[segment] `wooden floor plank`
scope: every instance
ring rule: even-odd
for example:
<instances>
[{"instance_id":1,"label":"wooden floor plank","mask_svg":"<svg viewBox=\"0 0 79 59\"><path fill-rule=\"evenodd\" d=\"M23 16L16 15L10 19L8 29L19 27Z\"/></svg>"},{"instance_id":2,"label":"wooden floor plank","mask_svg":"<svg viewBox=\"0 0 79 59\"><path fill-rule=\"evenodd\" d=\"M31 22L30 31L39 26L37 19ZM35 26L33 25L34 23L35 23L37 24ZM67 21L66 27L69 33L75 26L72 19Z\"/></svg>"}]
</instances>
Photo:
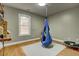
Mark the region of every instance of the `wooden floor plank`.
<instances>
[{"instance_id":1,"label":"wooden floor plank","mask_svg":"<svg viewBox=\"0 0 79 59\"><path fill-rule=\"evenodd\" d=\"M33 44L40 41L41 40L31 40L33 41L28 41L14 45L8 46L4 48L5 52L4 55L6 56L25 56L25 54L22 49L21 47L23 46L27 46L31 44ZM3 49L0 49L0 56L2 56L3 54Z\"/></svg>"},{"instance_id":2,"label":"wooden floor plank","mask_svg":"<svg viewBox=\"0 0 79 59\"><path fill-rule=\"evenodd\" d=\"M5 47L5 56L25 56L25 53L27 52L23 52L22 48L20 47L31 45L29 44L33 44L40 41L41 40L38 40L34 41L26 42L14 45ZM75 50L69 48L65 48L64 50L60 52L57 56L79 56L79 51L75 51ZM0 56L4 55L2 53L3 49L0 49Z\"/></svg>"},{"instance_id":3,"label":"wooden floor plank","mask_svg":"<svg viewBox=\"0 0 79 59\"><path fill-rule=\"evenodd\" d=\"M79 51L77 51L67 47L68 48L66 48L57 55L59 56L79 56Z\"/></svg>"},{"instance_id":4,"label":"wooden floor plank","mask_svg":"<svg viewBox=\"0 0 79 59\"><path fill-rule=\"evenodd\" d=\"M5 47L4 50L5 53L3 54L6 56L24 56L25 55L22 49L20 48L22 47L16 46L12 46L8 47ZM0 52L0 56L4 55L1 53L3 53L3 49L1 49Z\"/></svg>"}]
</instances>

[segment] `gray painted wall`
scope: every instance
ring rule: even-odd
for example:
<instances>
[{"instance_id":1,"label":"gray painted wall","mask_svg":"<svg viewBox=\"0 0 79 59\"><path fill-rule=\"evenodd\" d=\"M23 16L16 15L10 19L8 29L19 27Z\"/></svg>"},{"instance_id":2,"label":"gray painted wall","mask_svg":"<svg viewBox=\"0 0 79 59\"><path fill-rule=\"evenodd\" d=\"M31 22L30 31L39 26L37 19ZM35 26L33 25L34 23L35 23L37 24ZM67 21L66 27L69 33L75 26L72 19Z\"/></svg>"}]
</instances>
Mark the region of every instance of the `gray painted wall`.
<instances>
[{"instance_id":1,"label":"gray painted wall","mask_svg":"<svg viewBox=\"0 0 79 59\"><path fill-rule=\"evenodd\" d=\"M74 38L77 39L79 39L79 7L78 7L76 8L75 8L67 10L60 12L48 17L49 21L50 28L50 32L53 37L58 38L64 40L73 39L75 42Z\"/></svg>"},{"instance_id":2,"label":"gray painted wall","mask_svg":"<svg viewBox=\"0 0 79 59\"><path fill-rule=\"evenodd\" d=\"M30 13L28 13L28 12L13 8L5 6L5 18L7 19L8 23L8 28L11 33L10 36L11 34L12 40L11 42L20 41L29 39L34 38L40 37L40 36L42 29L44 17L41 17L41 16ZM79 23L79 8L77 8L79 7L67 10L60 12L48 17L48 18L50 29L51 36L56 37L54 38L58 38L62 40L73 39L74 41L74 37L76 40L78 38L79 40L79 25L78 27ZM18 29L19 31L18 24L18 13L22 13L30 15L32 18L32 19L31 23L32 21L31 25L32 23L31 28L31 35L27 36L18 36Z\"/></svg>"},{"instance_id":3,"label":"gray painted wall","mask_svg":"<svg viewBox=\"0 0 79 59\"><path fill-rule=\"evenodd\" d=\"M6 6L5 7L5 17L8 22L8 29L11 33L10 36L11 34L12 41L9 42L11 42L20 41L29 39L34 38L40 37L41 31L42 31L43 17L42 17L38 15L33 14L28 12L17 9ZM19 30L18 19L18 13L26 14L31 16L32 17L31 24L31 35L21 36L18 35Z\"/></svg>"}]
</instances>

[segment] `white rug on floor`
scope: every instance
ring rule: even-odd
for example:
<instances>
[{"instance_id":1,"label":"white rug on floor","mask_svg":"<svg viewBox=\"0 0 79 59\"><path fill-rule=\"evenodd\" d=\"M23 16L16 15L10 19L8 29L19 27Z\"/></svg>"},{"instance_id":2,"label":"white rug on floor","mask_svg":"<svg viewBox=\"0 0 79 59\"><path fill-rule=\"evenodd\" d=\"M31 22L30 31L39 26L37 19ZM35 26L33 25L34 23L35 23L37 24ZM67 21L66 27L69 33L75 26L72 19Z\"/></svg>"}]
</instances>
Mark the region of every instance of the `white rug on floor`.
<instances>
[{"instance_id":1,"label":"white rug on floor","mask_svg":"<svg viewBox=\"0 0 79 59\"><path fill-rule=\"evenodd\" d=\"M55 56L59 53L64 49L67 48L65 46L60 44L54 43L53 42L53 47L51 48L44 48L41 46L41 42L40 42L26 46L22 47L22 49L23 49L25 54L28 56Z\"/></svg>"}]
</instances>

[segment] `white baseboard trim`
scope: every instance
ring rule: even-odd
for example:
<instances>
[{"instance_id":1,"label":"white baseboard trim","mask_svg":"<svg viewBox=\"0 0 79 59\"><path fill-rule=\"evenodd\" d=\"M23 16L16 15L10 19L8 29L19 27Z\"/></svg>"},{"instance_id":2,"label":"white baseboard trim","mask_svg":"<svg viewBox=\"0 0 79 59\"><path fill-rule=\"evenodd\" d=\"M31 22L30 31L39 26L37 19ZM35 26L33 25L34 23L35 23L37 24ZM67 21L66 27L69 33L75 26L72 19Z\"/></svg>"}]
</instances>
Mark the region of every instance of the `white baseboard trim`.
<instances>
[{"instance_id":1,"label":"white baseboard trim","mask_svg":"<svg viewBox=\"0 0 79 59\"><path fill-rule=\"evenodd\" d=\"M35 38L33 39L25 40L16 42L8 43L7 43L3 46L6 46L4 47L9 46L22 43L34 40L37 40L41 38ZM64 43L63 42L65 41L57 39L54 38L53 40L56 41ZM0 48L2 48L2 43L0 41Z\"/></svg>"},{"instance_id":2,"label":"white baseboard trim","mask_svg":"<svg viewBox=\"0 0 79 59\"><path fill-rule=\"evenodd\" d=\"M21 43L30 41L35 40L41 39L39 38L35 38L33 39L25 40L16 42L8 43L4 44L5 48L7 46L9 46ZM2 48L2 43L0 41L0 48Z\"/></svg>"},{"instance_id":3,"label":"white baseboard trim","mask_svg":"<svg viewBox=\"0 0 79 59\"><path fill-rule=\"evenodd\" d=\"M53 40L56 41L63 43L65 41L63 40L62 40L54 38Z\"/></svg>"}]
</instances>

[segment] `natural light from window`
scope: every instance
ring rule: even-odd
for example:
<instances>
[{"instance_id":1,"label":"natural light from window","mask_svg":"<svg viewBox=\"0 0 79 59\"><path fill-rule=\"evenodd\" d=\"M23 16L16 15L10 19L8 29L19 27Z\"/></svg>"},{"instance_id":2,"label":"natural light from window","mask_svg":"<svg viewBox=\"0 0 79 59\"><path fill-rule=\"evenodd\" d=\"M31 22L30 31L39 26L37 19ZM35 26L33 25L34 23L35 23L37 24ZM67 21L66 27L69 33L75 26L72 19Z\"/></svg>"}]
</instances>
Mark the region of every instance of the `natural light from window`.
<instances>
[{"instance_id":1,"label":"natural light from window","mask_svg":"<svg viewBox=\"0 0 79 59\"><path fill-rule=\"evenodd\" d=\"M20 37L22 35L30 35L31 33L31 16L24 14L19 14L19 33Z\"/></svg>"}]
</instances>

